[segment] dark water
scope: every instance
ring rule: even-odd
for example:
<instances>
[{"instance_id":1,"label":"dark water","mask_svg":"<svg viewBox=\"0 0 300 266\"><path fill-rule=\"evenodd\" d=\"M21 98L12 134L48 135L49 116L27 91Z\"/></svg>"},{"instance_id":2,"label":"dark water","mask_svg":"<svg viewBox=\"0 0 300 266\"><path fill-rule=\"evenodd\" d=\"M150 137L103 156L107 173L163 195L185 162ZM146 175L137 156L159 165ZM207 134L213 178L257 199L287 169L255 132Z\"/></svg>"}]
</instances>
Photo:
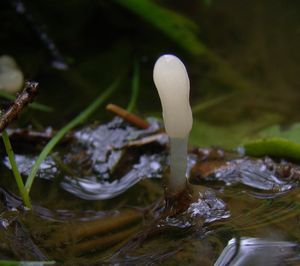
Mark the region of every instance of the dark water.
<instances>
[{"instance_id":1,"label":"dark water","mask_svg":"<svg viewBox=\"0 0 300 266\"><path fill-rule=\"evenodd\" d=\"M147 131L139 130L115 120L106 126L90 125L95 119L104 123L113 118L102 106L81 129L77 130L72 141L60 145L44 163L31 193L34 205L33 213L24 210L16 196L18 194L6 157L2 152L1 177L1 235L0 258L12 260L53 260L70 265L91 265L95 264L136 265L146 264L183 265L299 265L299 210L298 198L299 166L285 161L274 161L268 158L257 159L243 158L237 153L230 154L217 149L193 149L189 155L190 181L193 185L194 196L183 213L173 215L165 212L162 179L166 174L168 164L166 138L159 136L147 145L130 145L130 141L138 140L157 132L157 122ZM247 137L270 125L281 124L288 125L299 120L299 24L299 4L283 1L211 1L209 7L202 2L156 1L192 19L198 26L197 36L212 53L196 56L172 41L150 23L113 1L24 1L37 23L51 37L69 68L65 72L53 67L53 56L32 30L32 26L6 1L0 3L0 16L1 20L0 53L14 56L27 78L37 80L40 84L39 102L54 107L53 113L43 113L32 110L26 111L13 126L20 127L31 125L33 129L43 130L49 126L59 128L76 115L123 72L125 76L120 87L109 101L126 107L130 99L132 74L134 62L138 62L140 70L140 90L135 112L144 117L160 115L160 105L152 80L152 68L157 57L165 52L178 54L187 65L191 80L191 99L195 120L190 142L195 146L210 146L236 147ZM42 143L22 144L18 141L14 145L20 170L26 177ZM221 101L203 106L220 97Z\"/></svg>"},{"instance_id":2,"label":"dark water","mask_svg":"<svg viewBox=\"0 0 300 266\"><path fill-rule=\"evenodd\" d=\"M3 157L2 173L7 178L1 183L7 190L1 189L1 233L5 241L0 253L3 258L28 260L52 260L69 265L119 264L123 265L156 264L171 265L179 263L186 265L249 265L263 265L295 265L299 264L298 225L300 209L298 202L298 183L300 179L300 167L295 164L284 161L277 162L269 158L259 159L242 158L238 153L228 153L218 149L192 149L189 154L189 166L190 198L182 197L171 211L165 207L162 177L167 175L167 157L166 138L163 134L154 135L159 127L156 121L152 121L151 128L144 130L135 129L118 118L105 125L87 127L74 133L68 144L60 145L52 156L48 157L41 167L31 195L34 203L33 212L24 209L19 198L9 192L16 190L14 182L10 182L9 166L7 157ZM16 157L21 173L26 177L34 160L34 155L20 152ZM144 143L149 136L156 136L151 142Z\"/></svg>"}]
</instances>

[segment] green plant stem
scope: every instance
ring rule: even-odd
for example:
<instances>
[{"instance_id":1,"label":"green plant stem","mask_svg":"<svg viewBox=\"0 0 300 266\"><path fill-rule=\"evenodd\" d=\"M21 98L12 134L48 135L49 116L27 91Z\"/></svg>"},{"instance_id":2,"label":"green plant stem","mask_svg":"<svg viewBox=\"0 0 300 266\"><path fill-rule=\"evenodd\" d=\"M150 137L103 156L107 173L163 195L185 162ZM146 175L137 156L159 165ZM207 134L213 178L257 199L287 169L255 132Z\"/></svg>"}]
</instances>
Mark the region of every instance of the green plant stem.
<instances>
[{"instance_id":1,"label":"green plant stem","mask_svg":"<svg viewBox=\"0 0 300 266\"><path fill-rule=\"evenodd\" d=\"M37 103L38 102L34 102L32 103L31 103L27 106L30 108L45 112L53 112L53 108L50 107L43 104ZM15 96L9 93L4 91L0 91L0 96L9 100L15 100L16 98Z\"/></svg>"},{"instance_id":2,"label":"green plant stem","mask_svg":"<svg viewBox=\"0 0 300 266\"><path fill-rule=\"evenodd\" d=\"M21 176L16 163L13 150L11 144L6 130L3 130L2 135L2 137L4 144L12 169L17 185L23 201L26 207L30 208L32 207L31 204L28 192L26 190Z\"/></svg>"},{"instance_id":3,"label":"green plant stem","mask_svg":"<svg viewBox=\"0 0 300 266\"><path fill-rule=\"evenodd\" d=\"M219 104L229 99L232 95L232 94L228 95L224 95L205 101L200 103L192 108L193 115L194 114L199 113L206 110L206 109L211 108L214 106Z\"/></svg>"},{"instance_id":4,"label":"green plant stem","mask_svg":"<svg viewBox=\"0 0 300 266\"><path fill-rule=\"evenodd\" d=\"M139 90L140 76L139 65L137 61L136 61L134 65L134 69L133 73L132 84L131 88L132 90L130 101L127 107L127 111L129 112L133 112L136 107L137 100L138 98Z\"/></svg>"},{"instance_id":5,"label":"green plant stem","mask_svg":"<svg viewBox=\"0 0 300 266\"><path fill-rule=\"evenodd\" d=\"M27 179L25 187L28 193L29 193L36 175L39 168L41 164L58 142L62 139L65 134L78 125L83 122L102 104L115 90L120 82L120 78L119 78L112 84L101 94L84 110L77 116L66 125L57 132L52 139L48 142L39 155L33 166Z\"/></svg>"}]
</instances>

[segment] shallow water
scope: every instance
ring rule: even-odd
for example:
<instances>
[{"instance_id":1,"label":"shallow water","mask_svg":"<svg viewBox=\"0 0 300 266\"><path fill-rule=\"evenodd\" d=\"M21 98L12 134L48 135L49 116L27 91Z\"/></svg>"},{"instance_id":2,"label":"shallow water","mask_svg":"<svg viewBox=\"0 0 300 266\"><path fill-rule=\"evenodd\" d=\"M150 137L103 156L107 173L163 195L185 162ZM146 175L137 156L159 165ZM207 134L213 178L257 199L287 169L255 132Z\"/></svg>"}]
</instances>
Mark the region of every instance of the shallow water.
<instances>
[{"instance_id":1,"label":"shallow water","mask_svg":"<svg viewBox=\"0 0 300 266\"><path fill-rule=\"evenodd\" d=\"M125 71L121 86L110 100L126 108L130 98L133 63L138 62L140 70L140 90L135 112L144 117L153 116L160 117L160 105L152 80L153 63L159 55L166 52L178 54L186 64L191 78L191 99L195 117L189 156L189 173L194 195L182 213L172 214L164 209L164 193L162 177L168 176L167 137L160 134L146 144L139 140L157 133L158 123L153 120L150 130L138 130L115 119L102 108L68 139L61 143L42 165L31 194L34 205L33 213L22 208L5 153L1 152L1 196L0 233L2 241L0 248L0 259L19 260L53 260L70 265L80 264L149 265L153 264L172 265L290 265L299 265L299 166L295 163L267 158L246 158L235 152L229 153L211 146L236 147L246 138L271 125L280 123L286 126L300 119L299 110L299 4L280 1L214 1L208 6L201 1L186 3L179 1L156 1L194 20L198 26L198 37L214 54L195 56L172 41L152 25L113 1L86 1L67 2L51 1L25 1L39 25L44 26L63 56L70 69L63 71L53 68L53 58L22 18L5 0L0 5L1 27L0 52L14 56L27 78L37 80L40 84L39 102L53 107L55 111L49 114L28 109L12 127L26 127L30 124L34 130L44 131L45 127L59 128L76 115L118 76ZM22 135L13 141L20 170L25 177L46 140L22 139ZM228 70L229 65L237 75ZM95 120L102 121L92 125Z\"/></svg>"},{"instance_id":2,"label":"shallow water","mask_svg":"<svg viewBox=\"0 0 300 266\"><path fill-rule=\"evenodd\" d=\"M88 127L74 132L67 146L63 145L57 148L55 154L47 159L45 165L40 170L32 196L34 203L33 212L24 209L19 199L5 190L1 189L1 233L6 240L1 252L3 258L30 260L44 260L49 259L70 265L76 264L91 265L100 263L129 265L136 264L156 264L171 265L179 263L190 265L247 265L255 260L255 265L295 265L299 263L298 228L300 209L298 199L299 166L285 161L277 162L269 158L259 159L243 158L239 153L228 153L219 149L194 149L189 152L189 172L191 187L191 199L182 198L172 209L165 208L162 176L167 175L166 141L161 134L149 143L144 144L144 139L151 135L155 136L158 128L155 121L150 129L138 130L117 118L105 125ZM30 154L17 154L18 163L25 166L20 169L25 176L35 158ZM109 138L99 138L99 132L112 129L119 133ZM108 156L99 156L99 145L106 149ZM15 185L5 182L1 185L13 191ZM114 157L121 149L122 153L113 164ZM5 155L4 164L9 168ZM2 174L8 170L2 167ZM272 251L272 257L265 254Z\"/></svg>"}]
</instances>

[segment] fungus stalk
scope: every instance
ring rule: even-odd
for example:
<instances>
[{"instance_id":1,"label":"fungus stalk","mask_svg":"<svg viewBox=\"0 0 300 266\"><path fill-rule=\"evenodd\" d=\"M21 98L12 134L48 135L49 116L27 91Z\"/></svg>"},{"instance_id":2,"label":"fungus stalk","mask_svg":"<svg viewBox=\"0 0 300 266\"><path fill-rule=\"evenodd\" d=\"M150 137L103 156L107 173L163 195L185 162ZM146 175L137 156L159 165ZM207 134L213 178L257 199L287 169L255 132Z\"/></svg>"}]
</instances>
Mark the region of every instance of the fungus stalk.
<instances>
[{"instance_id":1,"label":"fungus stalk","mask_svg":"<svg viewBox=\"0 0 300 266\"><path fill-rule=\"evenodd\" d=\"M185 189L186 185L187 148L189 133L192 127L193 120L191 108L189 102L189 97L190 85L188 75L184 64L175 55L164 55L159 58L155 64L153 74L154 82L159 94L161 102L163 114L163 118L166 132L168 134L170 141L170 178L167 184L167 192L172 195L179 193Z\"/></svg>"}]
</instances>

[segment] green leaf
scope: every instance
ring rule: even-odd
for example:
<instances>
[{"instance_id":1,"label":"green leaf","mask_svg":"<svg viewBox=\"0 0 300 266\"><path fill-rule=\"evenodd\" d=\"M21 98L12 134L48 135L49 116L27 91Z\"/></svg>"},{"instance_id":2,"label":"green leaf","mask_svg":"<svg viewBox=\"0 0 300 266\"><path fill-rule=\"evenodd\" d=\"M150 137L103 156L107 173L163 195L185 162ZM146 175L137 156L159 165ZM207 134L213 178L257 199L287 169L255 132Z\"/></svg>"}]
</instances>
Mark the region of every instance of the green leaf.
<instances>
[{"instance_id":1,"label":"green leaf","mask_svg":"<svg viewBox=\"0 0 300 266\"><path fill-rule=\"evenodd\" d=\"M244 144L245 153L246 155L258 157L269 156L280 158L283 158L295 160L299 161L300 159L300 144L283 138L270 137L265 139L260 139L248 142Z\"/></svg>"},{"instance_id":2,"label":"green leaf","mask_svg":"<svg viewBox=\"0 0 300 266\"><path fill-rule=\"evenodd\" d=\"M192 130L190 136L190 144L200 146L218 146L226 148L232 148L238 146L244 140L257 135L261 130L263 128L265 128L270 125L276 123L280 120L280 116L270 114L266 114L255 121L249 120L244 121L239 123L225 126L220 126L206 123L200 121L196 119L194 121Z\"/></svg>"},{"instance_id":3,"label":"green leaf","mask_svg":"<svg viewBox=\"0 0 300 266\"><path fill-rule=\"evenodd\" d=\"M204 44L199 40L196 34L198 30L197 25L192 21L184 16L177 13L167 8L161 6L150 0L114 0L118 3L129 10L142 18L151 24L162 32L167 36L174 41L188 52L194 55L201 55L206 52L206 48Z\"/></svg>"},{"instance_id":4,"label":"green leaf","mask_svg":"<svg viewBox=\"0 0 300 266\"><path fill-rule=\"evenodd\" d=\"M300 161L300 123L296 123L288 129L282 130L279 125L275 125L264 130L260 132L257 139L253 140L246 141L243 145L246 155L259 157L268 156L290 159Z\"/></svg>"},{"instance_id":5,"label":"green leaf","mask_svg":"<svg viewBox=\"0 0 300 266\"><path fill-rule=\"evenodd\" d=\"M282 138L295 142L300 143L300 123L297 123L286 129L282 129L279 125L275 125L267 128L259 133L259 137L263 138L272 137L278 137Z\"/></svg>"}]
</instances>

